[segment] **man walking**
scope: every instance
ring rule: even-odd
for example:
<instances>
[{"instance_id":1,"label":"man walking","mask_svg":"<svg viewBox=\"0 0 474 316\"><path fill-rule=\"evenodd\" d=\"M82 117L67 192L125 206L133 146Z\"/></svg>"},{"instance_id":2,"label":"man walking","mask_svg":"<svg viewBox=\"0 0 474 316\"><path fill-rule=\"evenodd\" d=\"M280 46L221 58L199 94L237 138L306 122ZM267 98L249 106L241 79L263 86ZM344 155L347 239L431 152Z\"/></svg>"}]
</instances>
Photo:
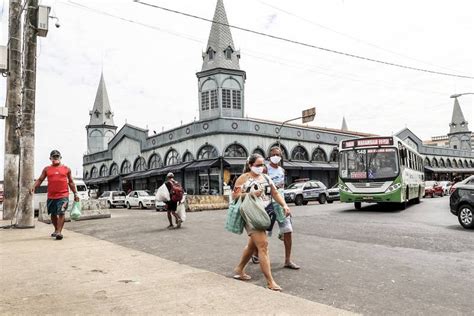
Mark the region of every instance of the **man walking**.
<instances>
[{"instance_id":1,"label":"man walking","mask_svg":"<svg viewBox=\"0 0 474 316\"><path fill-rule=\"evenodd\" d=\"M180 202L183 196L183 192L182 188L178 182L174 178L174 174L170 172L167 175L167 179L165 184L170 194L170 200L165 202L166 205L167 215L170 225L166 228L170 229L174 229L174 226L172 222L172 214L176 220L176 228L180 228L183 221L181 219L177 213L176 214L178 202Z\"/></svg>"},{"instance_id":2,"label":"man walking","mask_svg":"<svg viewBox=\"0 0 474 316\"><path fill-rule=\"evenodd\" d=\"M56 230L50 236L56 238L56 240L62 240L63 238L62 231L65 219L65 212L68 206L69 200L69 193L68 186L74 194L74 201L79 201L79 196L74 182L72 177L70 168L62 164L61 163L61 153L57 150L53 150L50 154L51 165L44 168L40 177L36 181L33 188L30 190L33 195L35 191L47 177L48 182L47 205L48 214L51 214L51 220Z\"/></svg>"}]
</instances>

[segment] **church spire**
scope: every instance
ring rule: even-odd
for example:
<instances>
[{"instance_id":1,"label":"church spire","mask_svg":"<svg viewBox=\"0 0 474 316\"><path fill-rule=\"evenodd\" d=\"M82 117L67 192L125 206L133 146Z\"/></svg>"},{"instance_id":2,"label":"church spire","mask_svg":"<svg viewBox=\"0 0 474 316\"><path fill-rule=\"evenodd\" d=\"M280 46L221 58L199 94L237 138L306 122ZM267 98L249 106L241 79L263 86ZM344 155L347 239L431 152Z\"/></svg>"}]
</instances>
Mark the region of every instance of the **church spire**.
<instances>
[{"instance_id":1,"label":"church spire","mask_svg":"<svg viewBox=\"0 0 474 316\"><path fill-rule=\"evenodd\" d=\"M110 105L109 101L106 87L103 73L101 73L101 76L97 91L95 100L93 108L89 113L90 119L89 125L101 125L114 126L113 115Z\"/></svg>"},{"instance_id":2,"label":"church spire","mask_svg":"<svg viewBox=\"0 0 474 316\"><path fill-rule=\"evenodd\" d=\"M226 12L224 7L223 0L218 0L216 6L211 29L205 53L201 56L203 57L202 71L219 68L240 70L239 62L240 56L240 52L236 50L233 41L232 36L227 18Z\"/></svg>"},{"instance_id":3,"label":"church spire","mask_svg":"<svg viewBox=\"0 0 474 316\"><path fill-rule=\"evenodd\" d=\"M348 131L348 128L344 115L343 118L341 130L344 131Z\"/></svg>"},{"instance_id":4,"label":"church spire","mask_svg":"<svg viewBox=\"0 0 474 316\"><path fill-rule=\"evenodd\" d=\"M468 127L468 123L465 119L462 111L457 98L456 99L455 97L453 110L451 123L449 124L450 128L450 134L452 133L467 132L469 131Z\"/></svg>"}]
</instances>

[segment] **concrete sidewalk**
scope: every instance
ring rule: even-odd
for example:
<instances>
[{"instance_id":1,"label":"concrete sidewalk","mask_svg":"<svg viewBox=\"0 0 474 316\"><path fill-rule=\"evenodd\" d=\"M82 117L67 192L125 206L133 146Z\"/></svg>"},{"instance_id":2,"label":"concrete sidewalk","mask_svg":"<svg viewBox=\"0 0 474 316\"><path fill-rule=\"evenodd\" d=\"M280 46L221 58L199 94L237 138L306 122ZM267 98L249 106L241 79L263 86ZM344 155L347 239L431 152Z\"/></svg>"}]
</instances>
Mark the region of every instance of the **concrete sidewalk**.
<instances>
[{"instance_id":1,"label":"concrete sidewalk","mask_svg":"<svg viewBox=\"0 0 474 316\"><path fill-rule=\"evenodd\" d=\"M53 226L37 222L35 229L0 229L0 314L167 314L217 314L338 315L352 315L352 313L282 293L273 292L264 288L184 265L98 239L69 231L64 231L65 238L60 242L49 237ZM3 220L0 226L9 224Z\"/></svg>"}]
</instances>

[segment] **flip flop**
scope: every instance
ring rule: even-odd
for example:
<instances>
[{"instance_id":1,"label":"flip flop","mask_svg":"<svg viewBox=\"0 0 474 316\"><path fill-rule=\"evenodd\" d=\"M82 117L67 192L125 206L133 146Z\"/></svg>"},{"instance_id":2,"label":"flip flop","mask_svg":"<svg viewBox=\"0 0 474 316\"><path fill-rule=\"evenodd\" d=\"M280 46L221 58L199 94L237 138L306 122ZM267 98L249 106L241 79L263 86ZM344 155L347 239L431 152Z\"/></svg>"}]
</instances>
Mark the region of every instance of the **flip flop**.
<instances>
[{"instance_id":1,"label":"flip flop","mask_svg":"<svg viewBox=\"0 0 474 316\"><path fill-rule=\"evenodd\" d=\"M299 266L292 262L289 263L284 265L284 269L285 268L296 270L300 269L300 266Z\"/></svg>"},{"instance_id":2,"label":"flip flop","mask_svg":"<svg viewBox=\"0 0 474 316\"><path fill-rule=\"evenodd\" d=\"M246 274L242 275L239 274L235 275L232 277L237 280L243 281L247 281L251 280L251 276Z\"/></svg>"},{"instance_id":3,"label":"flip flop","mask_svg":"<svg viewBox=\"0 0 474 316\"><path fill-rule=\"evenodd\" d=\"M273 291L281 292L282 290L282 288L278 286L277 287L273 287L267 286L267 288Z\"/></svg>"}]
</instances>

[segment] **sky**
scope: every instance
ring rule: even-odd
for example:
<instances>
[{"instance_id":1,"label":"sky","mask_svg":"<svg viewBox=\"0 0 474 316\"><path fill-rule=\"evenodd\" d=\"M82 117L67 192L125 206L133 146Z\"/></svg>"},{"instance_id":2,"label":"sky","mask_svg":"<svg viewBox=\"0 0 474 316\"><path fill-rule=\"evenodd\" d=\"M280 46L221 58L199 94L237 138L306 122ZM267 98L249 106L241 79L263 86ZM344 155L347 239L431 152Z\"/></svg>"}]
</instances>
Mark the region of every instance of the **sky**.
<instances>
[{"instance_id":1,"label":"sky","mask_svg":"<svg viewBox=\"0 0 474 316\"><path fill-rule=\"evenodd\" d=\"M37 176L48 162L49 152L53 149L61 150L64 163L70 166L75 176L82 176L82 157L87 149L86 130L102 70L105 79L115 122L119 128L126 123L160 132L198 119L198 94L196 72L200 71L211 23L148 7L129 0L54 0L40 2L52 7L51 14L59 19L60 27L56 28L52 19L48 36L38 41L36 116L35 172ZM314 106L317 114L312 126L340 128L344 115L350 130L389 136L407 127L423 140L448 133L453 104L450 94L474 92L474 80L449 77L387 66L284 42L232 29L234 44L241 52L240 66L247 74L245 93L246 116L281 121L300 116L301 111ZM440 1L378 0L224 0L228 19L231 24L317 46L413 67L474 77L474 18L474 2L467 0ZM144 0L142 1L212 19L217 0ZM0 0L0 46L7 43L8 0ZM474 95L466 95L459 98L464 115L474 130ZM0 119L0 163L3 167L4 145L4 121ZM0 76L0 105L5 105L6 79Z\"/></svg>"}]
</instances>

